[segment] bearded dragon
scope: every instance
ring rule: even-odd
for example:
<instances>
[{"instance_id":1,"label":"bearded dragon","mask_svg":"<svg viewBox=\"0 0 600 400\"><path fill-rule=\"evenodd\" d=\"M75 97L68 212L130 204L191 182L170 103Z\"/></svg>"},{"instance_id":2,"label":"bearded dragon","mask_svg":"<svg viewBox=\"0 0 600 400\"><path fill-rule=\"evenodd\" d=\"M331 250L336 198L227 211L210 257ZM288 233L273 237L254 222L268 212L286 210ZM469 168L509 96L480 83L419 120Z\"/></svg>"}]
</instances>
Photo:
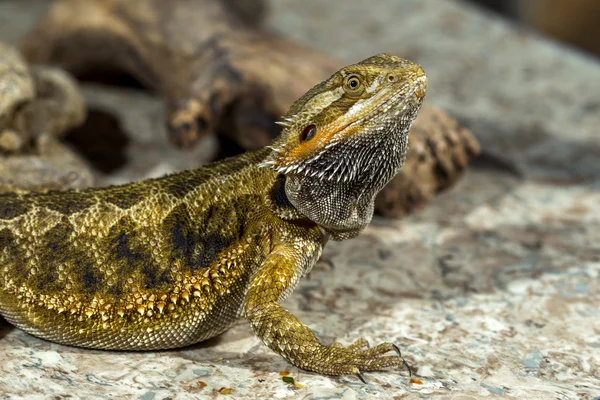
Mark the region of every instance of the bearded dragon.
<instances>
[{"instance_id":1,"label":"bearded dragon","mask_svg":"<svg viewBox=\"0 0 600 400\"><path fill-rule=\"evenodd\" d=\"M342 69L295 101L281 122L283 132L270 146L196 169L120 186L79 190L3 194L0 198L0 314L10 323L37 337L68 345L112 350L149 350L181 347L211 338L230 328L238 318L244 316L259 339L291 363L303 369L329 375L357 374L401 365L404 361L395 345L387 342L371 348L363 338L346 347L338 343L324 345L307 326L279 304L314 266L328 240L343 240L357 236L372 219L375 196L402 166L406 156L409 130L425 97L428 79L419 64L387 54L379 54Z\"/></svg>"}]
</instances>

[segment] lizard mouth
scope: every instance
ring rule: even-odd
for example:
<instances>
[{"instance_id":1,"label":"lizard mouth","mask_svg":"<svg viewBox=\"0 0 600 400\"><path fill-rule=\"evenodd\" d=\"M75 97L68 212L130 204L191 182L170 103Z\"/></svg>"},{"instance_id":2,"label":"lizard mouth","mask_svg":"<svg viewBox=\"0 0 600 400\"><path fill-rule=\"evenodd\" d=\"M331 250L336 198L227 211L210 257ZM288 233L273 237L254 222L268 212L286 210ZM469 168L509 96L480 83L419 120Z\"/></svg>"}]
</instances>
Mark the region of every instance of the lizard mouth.
<instances>
[{"instance_id":1,"label":"lizard mouth","mask_svg":"<svg viewBox=\"0 0 600 400\"><path fill-rule=\"evenodd\" d=\"M386 121L386 125L392 125L401 120L401 115L407 110L418 110L424 100L427 87L427 79L424 74L415 79L413 83L398 89L386 100L371 110L363 117L355 119L340 127L338 134L334 136L332 141L326 148L333 146L343 140L346 131L350 130L355 127L366 125L371 121L389 112L390 118ZM312 161L320 155L318 154L313 157L306 160L308 162ZM395 107L402 102L403 107Z\"/></svg>"},{"instance_id":2,"label":"lizard mouth","mask_svg":"<svg viewBox=\"0 0 600 400\"><path fill-rule=\"evenodd\" d=\"M372 110L362 118L360 118L348 124L343 130L357 124L365 124L374 119L390 111L394 117L400 116L401 113L408 109L418 107L423 100L426 86L426 78L424 76L419 78L415 83L409 86L408 91L403 88L399 89L387 100ZM402 108L397 108L393 110L398 103L403 103ZM389 120L394 121L395 117ZM410 98L414 96L414 100ZM420 78L425 78L424 81Z\"/></svg>"},{"instance_id":3,"label":"lizard mouth","mask_svg":"<svg viewBox=\"0 0 600 400\"><path fill-rule=\"evenodd\" d=\"M347 181L360 174L361 167L352 162L354 158L371 159L379 154L384 156L385 148L378 147L377 142L393 140L403 142L398 151L405 151L407 139L406 135L411 124L424 99L427 86L427 79L423 71L419 69L416 76L408 82L392 86L376 94L369 100L362 103L358 102L340 118L320 128L322 133L316 143L309 142L278 147L269 147L274 151L262 165L288 176L294 175L328 180ZM370 150L374 154L364 154ZM291 123L292 119L288 119L286 123ZM370 170L370 166L361 166ZM371 142L366 142L367 137Z\"/></svg>"},{"instance_id":4,"label":"lizard mouth","mask_svg":"<svg viewBox=\"0 0 600 400\"><path fill-rule=\"evenodd\" d=\"M393 109L395 105L402 102L404 105L401 109L397 109L391 114L395 117L398 116L407 109L414 108L418 109L424 100L427 87L427 78L424 74L415 79L414 83L399 88L386 100L371 110L364 116L353 120L340 127L339 132L343 134L347 129L360 124L364 124ZM390 121L395 121L393 117ZM339 142L339 139L334 142Z\"/></svg>"},{"instance_id":5,"label":"lizard mouth","mask_svg":"<svg viewBox=\"0 0 600 400\"><path fill-rule=\"evenodd\" d=\"M413 116L419 109L424 99L427 82L425 76L418 78L411 86L400 88L384 102L373 109L364 116L346 124L332 140L317 153L311 157L289 167L283 168L279 171L287 175L297 175L331 181L346 182L355 179L358 175L374 168L389 151L386 145L399 140L403 142L400 148L405 149L407 145L409 126L404 126L412 122ZM378 158L370 165L362 160ZM360 131L355 133L347 133L353 131Z\"/></svg>"}]
</instances>

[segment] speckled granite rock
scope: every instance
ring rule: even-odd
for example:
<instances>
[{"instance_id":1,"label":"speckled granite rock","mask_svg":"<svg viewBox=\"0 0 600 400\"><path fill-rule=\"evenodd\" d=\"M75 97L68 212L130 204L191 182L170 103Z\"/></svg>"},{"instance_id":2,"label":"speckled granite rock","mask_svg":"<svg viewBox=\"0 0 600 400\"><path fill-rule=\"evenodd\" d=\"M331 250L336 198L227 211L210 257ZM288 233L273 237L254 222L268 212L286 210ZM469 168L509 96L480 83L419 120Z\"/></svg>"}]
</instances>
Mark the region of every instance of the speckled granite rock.
<instances>
[{"instance_id":1,"label":"speckled granite rock","mask_svg":"<svg viewBox=\"0 0 600 400\"><path fill-rule=\"evenodd\" d=\"M352 62L383 50L422 62L430 78L429 101L451 112L472 129L489 155L454 190L436 199L428 209L398 221L376 219L363 236L351 241L331 244L326 251L335 268L317 267L284 304L325 339L348 342L361 335L374 342L396 340L423 384L410 384L404 370L367 374L368 386L351 377L331 378L298 371L260 344L243 321L224 335L209 342L177 351L141 353L102 352L63 347L31 337L0 322L0 393L13 397L139 398L143 399L190 398L404 399L421 398L464 399L484 398L549 399L590 399L600 395L600 183L600 64L544 41L523 30L449 0L392 0L336 2L277 0L269 20L272 27ZM278 371L288 370L306 388L296 389L282 381ZM13 0L9 4L41 5L43 1ZM234 389L230 395L222 394L221 387ZM0 27L4 6L0 3Z\"/></svg>"}]
</instances>

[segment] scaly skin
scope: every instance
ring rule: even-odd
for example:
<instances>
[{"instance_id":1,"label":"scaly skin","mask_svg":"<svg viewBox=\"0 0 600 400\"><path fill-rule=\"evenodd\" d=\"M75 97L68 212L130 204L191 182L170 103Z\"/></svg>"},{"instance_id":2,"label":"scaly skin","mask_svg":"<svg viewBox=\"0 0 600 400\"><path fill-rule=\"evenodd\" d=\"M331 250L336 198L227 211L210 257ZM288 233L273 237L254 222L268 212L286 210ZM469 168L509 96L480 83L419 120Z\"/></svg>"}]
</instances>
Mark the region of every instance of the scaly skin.
<instances>
[{"instance_id":1,"label":"scaly skin","mask_svg":"<svg viewBox=\"0 0 600 400\"><path fill-rule=\"evenodd\" d=\"M69 345L116 350L164 349L184 346L213 337L229 328L238 317L245 316L255 333L266 345L300 368L330 375L354 374L399 365L404 361L399 355L385 355L396 348L391 342L367 349L363 339L348 347L322 344L310 329L278 304L313 267L328 239L340 240L356 236L371 220L375 195L401 169L407 150L408 130L422 104L428 81L419 65L387 54L381 54L342 69L298 99L283 119L284 131L272 146L201 168L124 186L78 191L0 195L0 312L10 323L38 337Z\"/></svg>"}]
</instances>

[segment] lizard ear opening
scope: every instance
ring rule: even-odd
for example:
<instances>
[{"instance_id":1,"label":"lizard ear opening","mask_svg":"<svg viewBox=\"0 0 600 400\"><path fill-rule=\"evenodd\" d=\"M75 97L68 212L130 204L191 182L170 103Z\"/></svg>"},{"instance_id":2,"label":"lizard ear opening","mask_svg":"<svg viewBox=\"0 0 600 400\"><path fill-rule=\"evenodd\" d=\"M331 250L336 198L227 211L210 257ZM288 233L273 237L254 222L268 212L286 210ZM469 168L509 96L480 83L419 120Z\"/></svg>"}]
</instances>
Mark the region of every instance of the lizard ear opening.
<instances>
[{"instance_id":1,"label":"lizard ear opening","mask_svg":"<svg viewBox=\"0 0 600 400\"><path fill-rule=\"evenodd\" d=\"M300 140L301 142L305 142L310 140L315 137L315 136L317 132L316 126L313 124L306 126L303 130L300 135Z\"/></svg>"}]
</instances>

